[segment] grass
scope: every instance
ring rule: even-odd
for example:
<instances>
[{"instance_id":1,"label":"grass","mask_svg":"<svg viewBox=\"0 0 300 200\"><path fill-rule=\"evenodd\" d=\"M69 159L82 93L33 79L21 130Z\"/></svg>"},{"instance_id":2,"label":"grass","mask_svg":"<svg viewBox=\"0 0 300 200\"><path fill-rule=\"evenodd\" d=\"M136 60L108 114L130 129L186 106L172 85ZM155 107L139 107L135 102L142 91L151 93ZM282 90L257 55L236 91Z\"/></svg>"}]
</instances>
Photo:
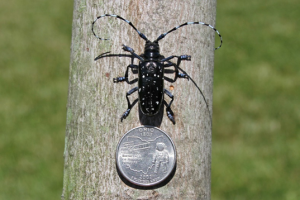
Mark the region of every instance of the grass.
<instances>
[{"instance_id":1,"label":"grass","mask_svg":"<svg viewBox=\"0 0 300 200\"><path fill-rule=\"evenodd\" d=\"M214 91L214 115L212 161L212 199L300 199L300 191L297 189L300 181L300 134L300 106L299 79L300 71L297 64L300 60L299 56L296 55L300 41L296 35L300 29L295 19L300 16L297 12L298 2L294 0L290 0L286 2L276 1L259 1L241 2L232 0L228 6L228 2L218 1L218 17L217 26L225 40L223 49L216 53L215 64Z\"/></svg>"},{"instance_id":2,"label":"grass","mask_svg":"<svg viewBox=\"0 0 300 200\"><path fill-rule=\"evenodd\" d=\"M23 199L59 199L62 189L63 163L63 155L65 127L68 79L68 70L70 51L72 12L72 2L66 3L59 1L18 1L0 2L0 41L1 54L0 59L1 72L0 77L0 127L1 131L0 138L0 200Z\"/></svg>"},{"instance_id":3,"label":"grass","mask_svg":"<svg viewBox=\"0 0 300 200\"><path fill-rule=\"evenodd\" d=\"M284 2L278 0L248 1L231 0L230 2L218 1L217 18L217 27L224 38L224 46L215 53L214 98L212 164L212 200L282 199L293 200L299 199L300 193L298 186L300 182L300 117L299 68L300 58L297 54L300 40L297 34L300 32L297 20L300 16L299 11L299 3L295 0L288 0ZM1 51L0 62L1 71L0 78L0 200L10 200L59 199L62 191L63 167L63 154L66 118L66 111L72 16L73 1L45 1L14 0L7 2L0 2L0 47Z\"/></svg>"}]
</instances>

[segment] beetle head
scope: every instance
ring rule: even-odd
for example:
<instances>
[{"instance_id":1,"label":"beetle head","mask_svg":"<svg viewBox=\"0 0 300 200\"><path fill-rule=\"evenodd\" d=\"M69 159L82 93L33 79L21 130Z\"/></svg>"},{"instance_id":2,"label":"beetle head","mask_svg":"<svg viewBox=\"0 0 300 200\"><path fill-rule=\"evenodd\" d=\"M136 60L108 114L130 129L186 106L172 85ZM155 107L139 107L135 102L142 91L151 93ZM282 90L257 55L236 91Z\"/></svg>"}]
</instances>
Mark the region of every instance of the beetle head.
<instances>
[{"instance_id":1,"label":"beetle head","mask_svg":"<svg viewBox=\"0 0 300 200\"><path fill-rule=\"evenodd\" d=\"M146 43L145 48L144 56L147 58L158 58L160 55L160 51L158 42L154 41L156 42L152 42L148 40Z\"/></svg>"}]
</instances>

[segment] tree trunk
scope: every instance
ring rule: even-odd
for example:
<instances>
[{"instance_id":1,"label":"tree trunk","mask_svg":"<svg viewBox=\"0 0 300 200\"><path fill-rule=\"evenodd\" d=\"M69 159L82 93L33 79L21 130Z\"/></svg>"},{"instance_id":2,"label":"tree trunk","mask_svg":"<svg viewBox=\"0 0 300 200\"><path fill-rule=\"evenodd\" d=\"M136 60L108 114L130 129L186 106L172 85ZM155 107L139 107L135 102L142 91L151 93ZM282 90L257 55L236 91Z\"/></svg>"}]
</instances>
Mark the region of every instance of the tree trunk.
<instances>
[{"instance_id":1,"label":"tree trunk","mask_svg":"<svg viewBox=\"0 0 300 200\"><path fill-rule=\"evenodd\" d=\"M82 0L74 0L74 6L70 70L68 103L67 108L67 122L64 157L65 161L64 174L64 183L62 199L192 199L210 199L211 147L211 135L212 95L215 33L210 28L200 25L190 25L173 32L160 41L160 53L166 57L173 55L192 55L192 61L182 61L180 66L193 78L202 91L209 105L209 111L203 98L192 82L185 79L179 79L174 83L165 82L165 88L171 91L175 98L172 105L172 109L175 114L176 125L172 124L165 112L159 128L169 134L175 144L177 152L177 165L175 175L167 184L159 188L144 190L128 186L120 178L116 169L115 158L116 148L119 141L124 134L131 129L141 125L137 104L132 110L129 116L121 123L119 119L127 108L126 92L136 86L123 83L114 84L112 78L124 75L126 68L130 63L130 58L110 57L93 61L99 54L109 51L113 53L125 53L122 49L122 43L134 49L137 54L143 54L145 41L125 22L112 17L101 18L95 24L95 31L98 35L111 40L101 41L92 35L91 26L94 19L103 14L117 14L130 21L151 40L155 40L161 34L183 23L191 21L201 21L214 25L216 0L194 0L183 1L179 0L167 1L154 0L148 1L128 0L124 1ZM137 75L130 75L131 79ZM168 102L169 97L165 97Z\"/></svg>"}]
</instances>

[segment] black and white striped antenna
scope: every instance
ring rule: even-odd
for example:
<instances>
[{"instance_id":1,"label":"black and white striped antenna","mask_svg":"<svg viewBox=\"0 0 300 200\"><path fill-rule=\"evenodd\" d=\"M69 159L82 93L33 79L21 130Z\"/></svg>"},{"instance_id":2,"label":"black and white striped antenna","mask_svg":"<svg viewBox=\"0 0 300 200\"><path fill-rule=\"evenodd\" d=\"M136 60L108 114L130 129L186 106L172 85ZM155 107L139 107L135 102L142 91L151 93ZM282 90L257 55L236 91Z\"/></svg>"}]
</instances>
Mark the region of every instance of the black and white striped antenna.
<instances>
[{"instance_id":1,"label":"black and white striped antenna","mask_svg":"<svg viewBox=\"0 0 300 200\"><path fill-rule=\"evenodd\" d=\"M187 22L185 23L180 25L176 27L175 27L167 32L160 35L156 40L156 42L157 42L162 39L168 34L184 26L189 25L197 24L204 25L214 30L218 35L220 39L220 45L216 48L215 49L215 50L219 49L222 45L223 41L222 42L222 37L218 30L216 28L209 24L202 22Z\"/></svg>"},{"instance_id":2,"label":"black and white striped antenna","mask_svg":"<svg viewBox=\"0 0 300 200\"><path fill-rule=\"evenodd\" d=\"M149 41L145 35L138 30L136 28L131 22L121 17L122 16L108 14L104 14L104 15L99 16L93 21L92 26L92 31L95 37L101 40L110 40L106 38L102 38L97 35L96 34L94 31L94 25L97 20L104 17L115 17L124 21L130 25L139 35L142 38L146 41Z\"/></svg>"}]
</instances>

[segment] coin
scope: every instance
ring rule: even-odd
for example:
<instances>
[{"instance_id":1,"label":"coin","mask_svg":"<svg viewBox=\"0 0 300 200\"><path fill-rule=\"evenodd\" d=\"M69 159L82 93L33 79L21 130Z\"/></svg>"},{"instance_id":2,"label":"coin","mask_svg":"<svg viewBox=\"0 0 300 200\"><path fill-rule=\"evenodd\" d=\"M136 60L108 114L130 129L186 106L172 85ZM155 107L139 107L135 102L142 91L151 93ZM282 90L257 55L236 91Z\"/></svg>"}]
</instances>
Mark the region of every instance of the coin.
<instances>
[{"instance_id":1,"label":"coin","mask_svg":"<svg viewBox=\"0 0 300 200\"><path fill-rule=\"evenodd\" d=\"M150 126L141 126L133 129L128 132L122 137L117 146L116 155L116 161L118 169L122 176L130 182L136 185L146 187L150 186L154 186L166 180L170 176L174 169L176 165L176 151L174 143L168 135L158 128Z\"/></svg>"}]
</instances>

